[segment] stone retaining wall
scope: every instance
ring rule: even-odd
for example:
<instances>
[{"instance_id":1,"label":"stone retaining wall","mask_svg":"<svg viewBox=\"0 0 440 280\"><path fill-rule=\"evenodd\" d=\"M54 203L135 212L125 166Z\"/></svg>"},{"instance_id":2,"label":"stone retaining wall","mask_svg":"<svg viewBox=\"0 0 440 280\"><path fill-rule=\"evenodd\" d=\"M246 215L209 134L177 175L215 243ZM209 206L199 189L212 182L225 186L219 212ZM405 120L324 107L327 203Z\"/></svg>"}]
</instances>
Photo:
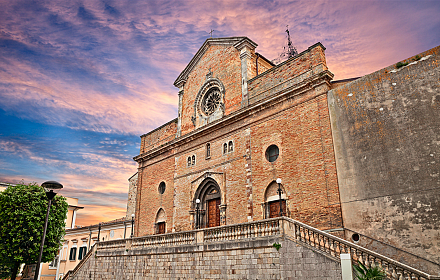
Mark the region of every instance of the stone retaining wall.
<instances>
[{"instance_id":1,"label":"stone retaining wall","mask_svg":"<svg viewBox=\"0 0 440 280\"><path fill-rule=\"evenodd\" d=\"M90 257L77 274L69 279L81 280L98 279L201 279L330 279L341 279L341 270L339 261L284 238L278 237L268 237L244 241L230 241L201 245L187 245L172 247L161 247L132 250L99 250L99 246L95 256ZM272 245L276 242L282 245L278 252Z\"/></svg>"}]
</instances>

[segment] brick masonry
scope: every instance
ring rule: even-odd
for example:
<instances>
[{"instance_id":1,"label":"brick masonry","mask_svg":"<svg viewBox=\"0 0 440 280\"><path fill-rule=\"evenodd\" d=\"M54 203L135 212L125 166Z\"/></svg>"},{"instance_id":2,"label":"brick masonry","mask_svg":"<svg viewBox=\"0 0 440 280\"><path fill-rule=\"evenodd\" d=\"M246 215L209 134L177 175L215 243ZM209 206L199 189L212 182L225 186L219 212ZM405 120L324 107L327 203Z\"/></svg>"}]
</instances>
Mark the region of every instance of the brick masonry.
<instances>
[{"instance_id":1,"label":"brick masonry","mask_svg":"<svg viewBox=\"0 0 440 280\"><path fill-rule=\"evenodd\" d=\"M338 261L302 246L290 240L275 237L243 242L231 242L197 246L166 247L151 249L108 251L97 251L96 257L92 255L72 280L109 279L243 279L291 279L328 280L341 279L341 269ZM272 246L276 242L282 243L279 252Z\"/></svg>"},{"instance_id":2,"label":"brick masonry","mask_svg":"<svg viewBox=\"0 0 440 280\"><path fill-rule=\"evenodd\" d=\"M232 224L263 219L266 205L264 194L269 185L278 178L282 178L287 202L287 215L321 229L330 229L343 227L335 162L326 93L330 88L331 75L325 64L324 48L319 42L294 58L274 67L260 57L259 74L256 78L256 60L255 49L250 42L245 49L251 55L243 56L237 48L237 40L227 39L221 44L208 45L198 57L197 63L190 62L193 67L186 77L181 98L181 135L177 133L177 121L173 121L141 137L141 154L134 159L139 163L139 185L137 193L136 237L155 233L155 219L160 208L166 212L166 232L190 230L194 227L194 209L195 193L205 178L210 177L218 184L221 191L221 206L225 214L222 224ZM201 126L192 122L196 97L207 79L207 73L224 85L224 114L222 118ZM249 81L249 96L260 96L251 103L243 103L241 80L242 66L241 59L248 59L246 68ZM279 158L273 163L268 162L265 154L267 147L273 144L278 145L280 152ZM223 145L232 141L234 148L232 152L223 153ZM164 194L157 193L160 182L165 182L166 190ZM206 143L211 147L210 157L206 157ZM188 165L188 158L195 156L195 164Z\"/></svg>"}]
</instances>

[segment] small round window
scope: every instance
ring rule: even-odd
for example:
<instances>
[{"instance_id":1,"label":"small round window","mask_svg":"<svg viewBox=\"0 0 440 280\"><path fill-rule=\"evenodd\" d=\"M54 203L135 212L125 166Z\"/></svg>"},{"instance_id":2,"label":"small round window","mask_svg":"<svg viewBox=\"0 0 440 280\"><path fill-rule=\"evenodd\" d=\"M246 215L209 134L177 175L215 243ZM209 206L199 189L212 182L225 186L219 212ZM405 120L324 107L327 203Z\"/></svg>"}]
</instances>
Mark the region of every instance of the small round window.
<instances>
[{"instance_id":1,"label":"small round window","mask_svg":"<svg viewBox=\"0 0 440 280\"><path fill-rule=\"evenodd\" d=\"M161 195L162 194L165 192L166 186L164 182L162 182L159 184L158 191Z\"/></svg>"},{"instance_id":2,"label":"small round window","mask_svg":"<svg viewBox=\"0 0 440 280\"><path fill-rule=\"evenodd\" d=\"M272 145L268 147L266 151L266 158L269 162L273 162L278 158L279 154L279 149L276 145Z\"/></svg>"}]
</instances>

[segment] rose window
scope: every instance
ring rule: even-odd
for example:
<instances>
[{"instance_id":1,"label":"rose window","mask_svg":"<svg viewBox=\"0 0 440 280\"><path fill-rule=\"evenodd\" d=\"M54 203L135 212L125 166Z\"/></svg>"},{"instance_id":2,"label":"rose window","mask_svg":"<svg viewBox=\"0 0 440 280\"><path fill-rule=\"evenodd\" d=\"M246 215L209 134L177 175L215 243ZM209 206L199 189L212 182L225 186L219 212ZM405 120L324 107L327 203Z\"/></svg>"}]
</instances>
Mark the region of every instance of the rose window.
<instances>
[{"instance_id":1,"label":"rose window","mask_svg":"<svg viewBox=\"0 0 440 280\"><path fill-rule=\"evenodd\" d=\"M221 100L221 94L219 89L217 88L211 88L205 95L202 101L201 108L204 113L209 116L210 115L214 113L216 109L220 106Z\"/></svg>"}]
</instances>

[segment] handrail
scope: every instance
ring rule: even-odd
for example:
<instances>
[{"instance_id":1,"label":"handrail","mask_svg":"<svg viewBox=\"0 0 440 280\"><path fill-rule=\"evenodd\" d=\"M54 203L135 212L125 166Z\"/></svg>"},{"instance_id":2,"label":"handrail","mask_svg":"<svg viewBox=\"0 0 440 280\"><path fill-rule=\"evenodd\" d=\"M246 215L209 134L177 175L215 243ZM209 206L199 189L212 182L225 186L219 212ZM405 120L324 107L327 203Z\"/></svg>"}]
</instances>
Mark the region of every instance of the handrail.
<instances>
[{"instance_id":1,"label":"handrail","mask_svg":"<svg viewBox=\"0 0 440 280\"><path fill-rule=\"evenodd\" d=\"M73 270L69 270L63 277L62 280L66 280L70 278L70 277L74 277L78 271L90 257L96 249L96 247L98 243L95 243L90 249L80 262L77 264Z\"/></svg>"},{"instance_id":2,"label":"handrail","mask_svg":"<svg viewBox=\"0 0 440 280\"><path fill-rule=\"evenodd\" d=\"M151 248L186 245L207 244L215 242L224 242L247 239L251 239L270 236L276 236L285 237L299 243L318 251L332 258L340 259L340 253L350 253L352 260L356 263L361 263L367 266L378 265L387 273L387 279L395 280L414 279L421 280L440 279L440 276L433 276L370 250L328 233L287 217L282 217L237 224L214 227L203 229L147 236L118 240L100 242L90 250L81 262L77 265L73 271L69 271L62 280L68 280L67 276L73 277L92 253L92 251L111 250L124 248L128 250L150 247Z\"/></svg>"},{"instance_id":3,"label":"handrail","mask_svg":"<svg viewBox=\"0 0 440 280\"><path fill-rule=\"evenodd\" d=\"M357 245L335 236L290 218L283 217L289 224L291 227L293 224L293 238L297 241L305 244L339 259L341 253L350 253L352 259L355 262L361 263L369 267L373 265L379 265L386 273L388 279L396 280L411 279L423 280L434 279L440 279L440 277L431 275L394 260Z\"/></svg>"},{"instance_id":4,"label":"handrail","mask_svg":"<svg viewBox=\"0 0 440 280\"><path fill-rule=\"evenodd\" d=\"M436 262L415 254L382 241L349 228L344 228L345 232L352 234L357 234L361 237L362 241L355 243L366 248L369 248L371 242L376 243L376 245L371 245L373 249L372 250L380 254L381 250L388 252L390 249L396 252L391 254L392 258L400 259L400 262L408 264L416 268L419 266L419 270L430 272L430 273L440 271L440 263ZM385 248L385 249L378 248L379 246Z\"/></svg>"}]
</instances>

